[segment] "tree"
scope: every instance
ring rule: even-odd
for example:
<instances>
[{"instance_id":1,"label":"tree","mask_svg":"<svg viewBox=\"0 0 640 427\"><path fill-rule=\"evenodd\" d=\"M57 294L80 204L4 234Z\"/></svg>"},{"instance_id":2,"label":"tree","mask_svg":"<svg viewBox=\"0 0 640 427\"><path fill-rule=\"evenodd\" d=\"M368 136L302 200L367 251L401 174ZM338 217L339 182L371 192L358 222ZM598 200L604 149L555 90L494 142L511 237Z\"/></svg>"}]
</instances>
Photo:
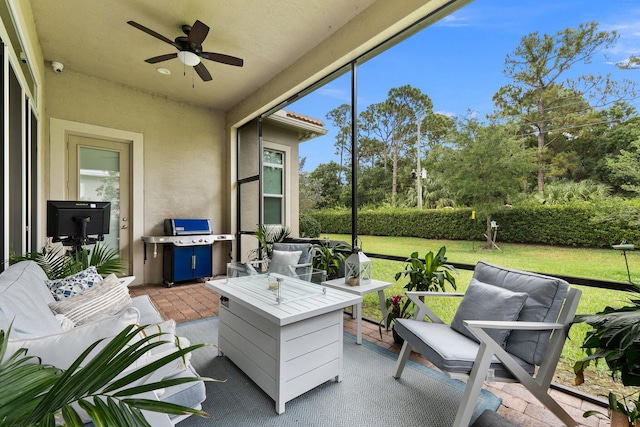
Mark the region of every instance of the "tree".
<instances>
[{"instance_id":1,"label":"tree","mask_svg":"<svg viewBox=\"0 0 640 427\"><path fill-rule=\"evenodd\" d=\"M498 124L494 121L485 125L476 118L468 116L458 121L457 129L451 135L451 144L439 148L437 156L437 171L442 174L444 180L456 198L457 202L470 206L486 217L487 248L492 249L491 230L491 212L509 202L511 197L519 193L521 180L534 166L531 150L523 150L520 141L515 137L517 128L512 125Z\"/></svg>"},{"instance_id":2,"label":"tree","mask_svg":"<svg viewBox=\"0 0 640 427\"><path fill-rule=\"evenodd\" d=\"M630 144L629 149L622 149L618 155L607 159L607 165L611 171L614 178L617 178L621 183L621 189L640 194L640 137Z\"/></svg>"},{"instance_id":3,"label":"tree","mask_svg":"<svg viewBox=\"0 0 640 427\"><path fill-rule=\"evenodd\" d=\"M359 141L364 138L368 141L378 141L378 146L382 156L383 166L384 171L388 171L389 151L394 130L392 112L386 108L384 103L373 104L369 105L366 110L360 113L359 122Z\"/></svg>"},{"instance_id":4,"label":"tree","mask_svg":"<svg viewBox=\"0 0 640 427\"><path fill-rule=\"evenodd\" d=\"M310 178L310 172L303 172L303 169L306 162L306 157L299 158L299 209L300 213L307 213L317 208L324 200L321 184L318 180Z\"/></svg>"},{"instance_id":5,"label":"tree","mask_svg":"<svg viewBox=\"0 0 640 427\"><path fill-rule=\"evenodd\" d=\"M611 171L607 164L607 160L618 155L622 149L628 150L632 142L640 137L640 118L635 107L623 102L617 102L607 109L599 111L600 124L593 127L578 138L571 141L571 152L575 154L574 166L570 172L562 176L562 178L578 181L588 179L601 182L612 187L615 192L620 192L620 185L624 184L617 177L612 175Z\"/></svg>"},{"instance_id":6,"label":"tree","mask_svg":"<svg viewBox=\"0 0 640 427\"><path fill-rule=\"evenodd\" d=\"M351 106L348 104L343 104L327 113L326 117L333 122L334 126L338 128L338 132L335 136L336 140L334 144L336 148L335 154L339 156L340 161L339 165L340 167L338 177L342 183L342 173L344 169L344 166L350 157L351 141Z\"/></svg>"},{"instance_id":7,"label":"tree","mask_svg":"<svg viewBox=\"0 0 640 427\"><path fill-rule=\"evenodd\" d=\"M523 38L513 54L506 57L504 74L513 79L513 83L503 86L493 97L500 114L520 121L537 136L537 159L538 163L537 182L538 191L543 191L545 171L550 159L545 155L546 149L569 133L576 137L600 119L594 108L603 107L614 101L635 96L634 84L626 79L620 84L611 80L609 76L582 75L576 79L564 78L568 70L578 62L589 63L595 54L612 47L618 39L616 32L598 31L598 23L593 22L579 25L577 29L568 28L558 32L554 36L548 35L539 36L538 32L533 32Z\"/></svg>"},{"instance_id":8,"label":"tree","mask_svg":"<svg viewBox=\"0 0 640 427\"><path fill-rule=\"evenodd\" d=\"M309 180L315 182L319 183L320 193L322 200L318 201L316 207L321 208L329 208L338 206L340 203L340 199L343 185L340 178L340 173L341 167L336 162L332 161L326 164L321 164L313 171L309 175Z\"/></svg>"}]
</instances>

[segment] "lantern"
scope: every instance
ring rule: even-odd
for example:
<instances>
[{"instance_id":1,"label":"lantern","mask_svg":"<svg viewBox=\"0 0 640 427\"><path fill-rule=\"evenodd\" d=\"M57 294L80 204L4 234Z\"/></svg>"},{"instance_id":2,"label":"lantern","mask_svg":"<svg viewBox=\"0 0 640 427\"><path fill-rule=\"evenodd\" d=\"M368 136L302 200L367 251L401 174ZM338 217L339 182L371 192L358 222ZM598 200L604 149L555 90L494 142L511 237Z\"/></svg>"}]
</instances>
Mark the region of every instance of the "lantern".
<instances>
[{"instance_id":1,"label":"lantern","mask_svg":"<svg viewBox=\"0 0 640 427\"><path fill-rule=\"evenodd\" d=\"M356 239L353 246L352 253L345 261L345 284L352 284L352 279L356 279L355 281L357 285L371 283L372 269L372 264L368 257L362 252L360 246L356 245L360 239Z\"/></svg>"}]
</instances>

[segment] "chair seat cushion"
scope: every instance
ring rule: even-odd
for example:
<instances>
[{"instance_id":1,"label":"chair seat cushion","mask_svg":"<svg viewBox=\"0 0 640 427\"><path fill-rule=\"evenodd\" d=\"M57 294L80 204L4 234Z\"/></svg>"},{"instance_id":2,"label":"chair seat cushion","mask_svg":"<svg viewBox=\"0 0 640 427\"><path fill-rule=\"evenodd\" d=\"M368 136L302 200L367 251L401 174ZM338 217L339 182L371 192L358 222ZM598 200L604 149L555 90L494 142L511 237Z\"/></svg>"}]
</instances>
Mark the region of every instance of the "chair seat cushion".
<instances>
[{"instance_id":1,"label":"chair seat cushion","mask_svg":"<svg viewBox=\"0 0 640 427\"><path fill-rule=\"evenodd\" d=\"M205 383L201 381L197 382L190 382L183 384L166 388L164 393L160 397L160 401L187 406L193 408L199 407L200 404L206 400L206 394ZM179 372L172 376L165 378L165 380L177 378L187 378L197 376L199 375L190 364L185 370Z\"/></svg>"},{"instance_id":2,"label":"chair seat cushion","mask_svg":"<svg viewBox=\"0 0 640 427\"><path fill-rule=\"evenodd\" d=\"M468 288L451 323L451 328L479 343L479 339L464 325L463 320L508 321L516 321L528 295L522 292L513 292L507 289L487 284L472 278ZM511 331L503 329L485 329L488 335L502 347Z\"/></svg>"},{"instance_id":3,"label":"chair seat cushion","mask_svg":"<svg viewBox=\"0 0 640 427\"><path fill-rule=\"evenodd\" d=\"M396 332L419 352L440 369L448 373L469 375L479 349L479 344L466 336L452 329L449 325L408 319L397 319L394 327ZM498 358L494 356L490 368L494 373L494 377L507 378L512 378L511 374L501 363ZM533 375L534 366L514 356L514 360L528 372Z\"/></svg>"}]
</instances>

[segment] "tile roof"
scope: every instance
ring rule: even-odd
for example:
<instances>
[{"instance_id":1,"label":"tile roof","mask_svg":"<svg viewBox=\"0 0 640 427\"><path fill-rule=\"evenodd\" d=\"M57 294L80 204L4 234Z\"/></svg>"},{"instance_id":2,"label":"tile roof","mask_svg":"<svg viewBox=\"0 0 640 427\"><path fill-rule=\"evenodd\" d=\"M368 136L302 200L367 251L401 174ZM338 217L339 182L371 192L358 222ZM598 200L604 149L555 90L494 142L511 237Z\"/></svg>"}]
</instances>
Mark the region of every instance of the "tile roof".
<instances>
[{"instance_id":1,"label":"tile roof","mask_svg":"<svg viewBox=\"0 0 640 427\"><path fill-rule=\"evenodd\" d=\"M305 122L319 126L324 126L324 122L318 119L312 118L305 115L304 115L289 111L284 111L283 109L283 111L286 115L288 117Z\"/></svg>"}]
</instances>

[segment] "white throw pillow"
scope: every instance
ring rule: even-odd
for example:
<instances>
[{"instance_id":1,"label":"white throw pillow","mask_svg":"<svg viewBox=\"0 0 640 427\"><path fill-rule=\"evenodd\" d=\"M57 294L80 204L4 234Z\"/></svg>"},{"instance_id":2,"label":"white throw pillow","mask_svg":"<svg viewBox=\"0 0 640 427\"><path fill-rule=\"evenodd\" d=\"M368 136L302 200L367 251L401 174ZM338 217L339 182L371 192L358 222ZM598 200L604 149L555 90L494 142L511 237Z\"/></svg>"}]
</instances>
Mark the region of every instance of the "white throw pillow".
<instances>
[{"instance_id":1,"label":"white throw pillow","mask_svg":"<svg viewBox=\"0 0 640 427\"><path fill-rule=\"evenodd\" d=\"M5 358L9 357L21 348L26 348L29 356L37 356L41 358L42 363L49 364L61 369L66 369L92 344L96 341L103 338L112 338L123 330L127 325L138 324L140 319L140 312L136 309L131 307L123 310L120 314L82 325L62 333L34 338L18 340L9 339ZM85 360L89 360L108 343L108 339L99 344Z\"/></svg>"},{"instance_id":2,"label":"white throw pillow","mask_svg":"<svg viewBox=\"0 0 640 427\"><path fill-rule=\"evenodd\" d=\"M295 268L303 251L285 251L273 250L268 270L269 273L276 273L292 277L296 277Z\"/></svg>"},{"instance_id":3,"label":"white throw pillow","mask_svg":"<svg viewBox=\"0 0 640 427\"><path fill-rule=\"evenodd\" d=\"M273 250L272 253L271 262L276 264L285 265L297 265L301 255L303 251L285 251Z\"/></svg>"},{"instance_id":4,"label":"white throw pillow","mask_svg":"<svg viewBox=\"0 0 640 427\"><path fill-rule=\"evenodd\" d=\"M76 326L114 314L119 311L131 302L131 298L127 286L123 285L114 274L110 274L100 283L83 292L61 301L56 301L48 305L55 314L62 314L72 321Z\"/></svg>"},{"instance_id":5,"label":"white throw pillow","mask_svg":"<svg viewBox=\"0 0 640 427\"><path fill-rule=\"evenodd\" d=\"M91 266L80 272L62 279L52 280L46 280L46 284L56 301L60 301L82 292L90 288L96 284L102 281L102 276L97 272L97 268L95 266Z\"/></svg>"}]
</instances>

